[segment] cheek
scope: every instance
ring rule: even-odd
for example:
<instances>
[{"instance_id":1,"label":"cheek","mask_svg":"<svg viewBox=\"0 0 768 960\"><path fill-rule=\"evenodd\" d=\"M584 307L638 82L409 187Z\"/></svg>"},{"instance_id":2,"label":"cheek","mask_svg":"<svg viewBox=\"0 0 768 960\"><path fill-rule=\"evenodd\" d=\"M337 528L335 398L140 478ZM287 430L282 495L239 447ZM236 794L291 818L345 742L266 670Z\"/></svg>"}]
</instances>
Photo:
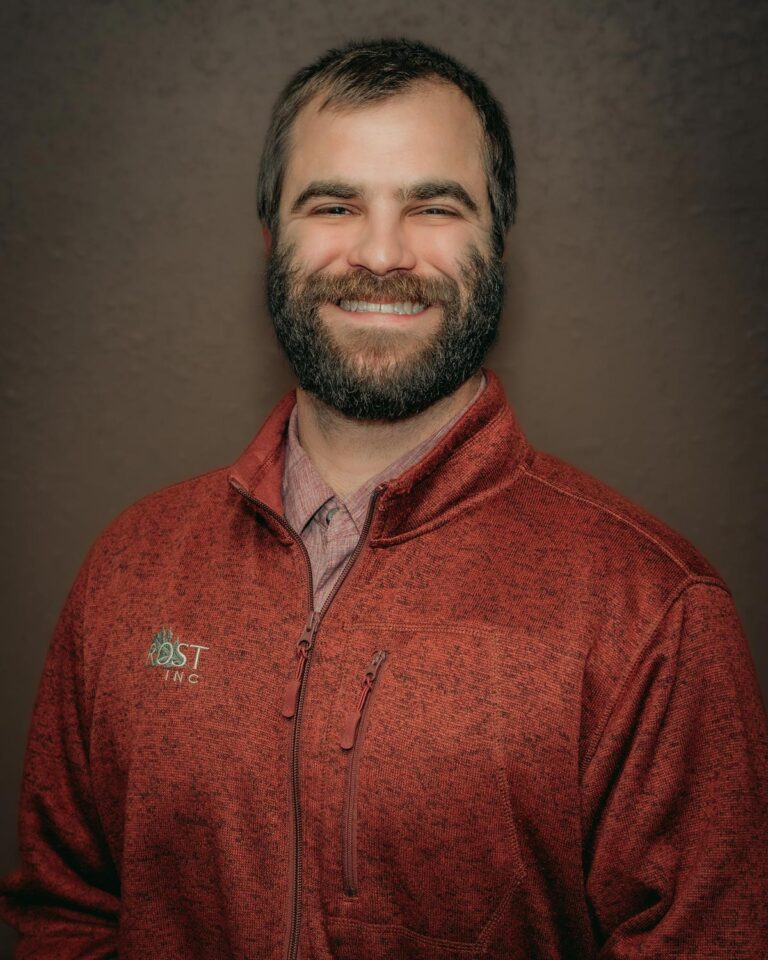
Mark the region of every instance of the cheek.
<instances>
[{"instance_id":1,"label":"cheek","mask_svg":"<svg viewBox=\"0 0 768 960\"><path fill-rule=\"evenodd\" d=\"M312 273L322 270L332 270L337 265L343 270L345 263L344 252L348 245L342 234L342 230L328 229L315 229L305 233L297 232L289 241L295 245L295 258L303 267L306 272Z\"/></svg>"},{"instance_id":2,"label":"cheek","mask_svg":"<svg viewBox=\"0 0 768 960\"><path fill-rule=\"evenodd\" d=\"M457 279L460 274L460 265L466 262L473 245L482 250L482 238L468 236L466 230L454 229L444 226L432 229L422 227L413 238L413 248L418 258L419 263L435 272Z\"/></svg>"}]
</instances>

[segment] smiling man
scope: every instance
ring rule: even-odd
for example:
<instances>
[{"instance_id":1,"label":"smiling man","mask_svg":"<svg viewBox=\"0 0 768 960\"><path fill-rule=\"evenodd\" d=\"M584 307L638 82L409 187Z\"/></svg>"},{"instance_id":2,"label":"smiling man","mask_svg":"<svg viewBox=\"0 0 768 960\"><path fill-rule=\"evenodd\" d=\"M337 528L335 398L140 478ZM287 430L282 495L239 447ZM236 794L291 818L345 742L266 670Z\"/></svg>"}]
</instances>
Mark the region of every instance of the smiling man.
<instances>
[{"instance_id":1,"label":"smiling man","mask_svg":"<svg viewBox=\"0 0 768 960\"><path fill-rule=\"evenodd\" d=\"M296 419L301 422L302 445L334 492L349 494L451 419L478 392L480 366L497 329L502 306L503 270L492 240L493 225L481 121L469 98L455 86L421 77L396 96L379 99L361 109L330 109L321 94L311 99L295 118L277 211L270 217L266 193L267 165L262 176L262 212L267 246L271 249L268 277L269 303L277 334L299 378ZM513 192L512 151L507 137L506 190ZM500 112L493 118L506 136Z\"/></svg>"},{"instance_id":2,"label":"smiling man","mask_svg":"<svg viewBox=\"0 0 768 960\"><path fill-rule=\"evenodd\" d=\"M268 300L277 335L299 379L234 466L163 490L125 511L95 543L72 589L51 644L30 735L20 819L22 864L2 885L4 915L22 932L19 957L283 960L646 958L764 958L768 946L766 916L766 723L746 645L727 587L695 549L657 520L591 478L528 445L495 375L481 366L502 314L504 240L516 206L512 149L503 112L482 81L448 56L419 42L383 39L330 51L293 78L277 101L262 160L258 201L268 259Z\"/></svg>"}]
</instances>

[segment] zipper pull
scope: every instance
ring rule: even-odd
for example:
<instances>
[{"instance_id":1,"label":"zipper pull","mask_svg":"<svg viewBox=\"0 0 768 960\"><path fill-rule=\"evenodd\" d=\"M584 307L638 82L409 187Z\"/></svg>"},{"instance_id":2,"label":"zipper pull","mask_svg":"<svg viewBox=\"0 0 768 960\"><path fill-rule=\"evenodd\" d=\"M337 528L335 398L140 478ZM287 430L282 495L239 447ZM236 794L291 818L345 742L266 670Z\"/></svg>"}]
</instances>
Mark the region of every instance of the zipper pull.
<instances>
[{"instance_id":1,"label":"zipper pull","mask_svg":"<svg viewBox=\"0 0 768 960\"><path fill-rule=\"evenodd\" d=\"M293 679L289 680L286 686L283 699L282 715L287 718L291 718L295 715L298 703L298 697L308 657L314 642L314 636L317 626L318 614L313 610L296 645L296 652L298 660L296 673Z\"/></svg>"},{"instance_id":2,"label":"zipper pull","mask_svg":"<svg viewBox=\"0 0 768 960\"><path fill-rule=\"evenodd\" d=\"M367 699L370 693L382 663L386 656L386 651L382 650L376 652L364 676L360 696L355 710L348 715L341 736L340 745L343 750L350 750L354 745L359 725Z\"/></svg>"}]
</instances>

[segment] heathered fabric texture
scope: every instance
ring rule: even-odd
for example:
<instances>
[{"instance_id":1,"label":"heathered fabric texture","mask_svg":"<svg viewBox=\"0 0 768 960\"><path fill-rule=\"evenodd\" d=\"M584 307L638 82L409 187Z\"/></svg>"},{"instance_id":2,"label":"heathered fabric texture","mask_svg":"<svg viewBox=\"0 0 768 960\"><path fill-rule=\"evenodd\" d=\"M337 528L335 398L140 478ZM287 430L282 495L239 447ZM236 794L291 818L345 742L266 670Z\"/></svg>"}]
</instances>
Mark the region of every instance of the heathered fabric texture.
<instances>
[{"instance_id":1,"label":"heathered fabric texture","mask_svg":"<svg viewBox=\"0 0 768 960\"><path fill-rule=\"evenodd\" d=\"M636 958L765 959L768 934L766 915L768 737L754 673L730 596L713 569L679 536L599 483L527 444L493 374L483 395L425 458L379 493L358 557L315 632L296 716L281 714L285 685L296 673L296 649L311 602L305 550L280 521L285 426L295 398L283 399L235 467L167 488L130 508L97 540L76 580L52 641L33 720L21 808L22 868L2 883L2 913L23 932L20 958L155 960L284 960L298 885L300 960ZM368 665L377 651L386 651L351 752L339 746ZM358 889L350 896L343 881L354 867ZM159 649L181 662L157 666ZM291 757L300 789L293 795Z\"/></svg>"},{"instance_id":2,"label":"heathered fabric texture","mask_svg":"<svg viewBox=\"0 0 768 960\"><path fill-rule=\"evenodd\" d=\"M345 500L339 499L331 488L322 478L301 445L298 430L297 407L292 410L287 427L282 489L282 495L285 518L307 547L313 577L314 607L319 611L335 585L356 545L363 529L371 498L377 486L396 477L417 463L445 435L481 394L487 382L483 373L480 383L471 400L439 429L363 484Z\"/></svg>"}]
</instances>

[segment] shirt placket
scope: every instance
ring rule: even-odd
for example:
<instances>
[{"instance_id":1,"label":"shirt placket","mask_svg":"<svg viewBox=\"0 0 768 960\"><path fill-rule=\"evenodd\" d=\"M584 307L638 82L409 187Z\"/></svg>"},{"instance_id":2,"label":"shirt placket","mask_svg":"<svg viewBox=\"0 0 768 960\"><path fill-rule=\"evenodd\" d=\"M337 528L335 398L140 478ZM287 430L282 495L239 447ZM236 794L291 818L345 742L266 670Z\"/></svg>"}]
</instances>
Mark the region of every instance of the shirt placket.
<instances>
[{"instance_id":1,"label":"shirt placket","mask_svg":"<svg viewBox=\"0 0 768 960\"><path fill-rule=\"evenodd\" d=\"M319 609L332 588L345 563L358 541L360 533L346 505L334 497L325 503L316 514L313 520L314 532L322 558L322 574L318 581L315 593L315 609Z\"/></svg>"}]
</instances>

